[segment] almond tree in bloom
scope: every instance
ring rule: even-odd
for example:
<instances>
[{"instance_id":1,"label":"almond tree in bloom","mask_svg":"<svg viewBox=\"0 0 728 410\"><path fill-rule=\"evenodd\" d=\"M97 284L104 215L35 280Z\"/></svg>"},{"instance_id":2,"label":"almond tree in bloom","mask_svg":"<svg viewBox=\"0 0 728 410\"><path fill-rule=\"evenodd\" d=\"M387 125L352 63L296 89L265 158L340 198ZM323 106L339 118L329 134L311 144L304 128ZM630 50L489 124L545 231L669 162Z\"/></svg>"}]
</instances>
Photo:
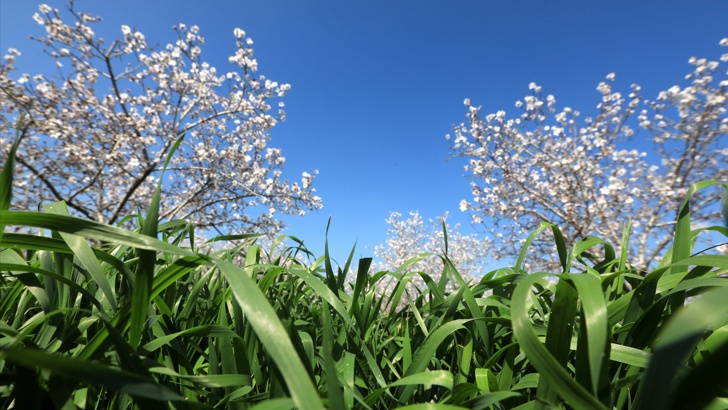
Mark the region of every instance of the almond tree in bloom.
<instances>
[{"instance_id":1,"label":"almond tree in bloom","mask_svg":"<svg viewBox=\"0 0 728 410\"><path fill-rule=\"evenodd\" d=\"M47 36L36 39L58 70L55 76L18 74L14 65L21 52L11 48L0 64L0 161L4 161L13 137L15 125L21 114L25 114L15 184L14 207L33 210L40 202L64 200L74 214L113 224L148 204L165 157L178 135L185 134L184 141L174 156L163 185L162 219L185 219L204 229L274 232L282 227L276 213L301 214L321 207L321 200L311 185L317 172L303 174L299 183L283 180L282 170L285 160L280 149L269 147L270 129L285 118L282 101L273 106L274 100L284 96L290 87L257 74L258 63L253 57L252 40L238 27L233 32L237 51L229 58L230 72L219 72L202 58L204 40L197 26L175 25L176 40L161 48L150 47L142 33L122 24L119 38L111 41L98 37L92 28L102 18L76 11L72 0L67 11L73 22L65 23L59 10L43 4L32 18L45 29Z\"/></svg>"},{"instance_id":2,"label":"almond tree in bloom","mask_svg":"<svg viewBox=\"0 0 728 410\"><path fill-rule=\"evenodd\" d=\"M397 212L392 212L386 221L389 225L388 236L385 244L376 246L374 250L375 256L381 260L372 267L373 272L385 270L396 271L409 260L422 253L431 253L432 255L408 267L405 272L424 272L436 282L440 280L444 266L440 256L445 254L445 240L443 228L444 221L448 239L447 256L466 281L471 281L474 277L482 274L483 265L490 247L489 241L479 238L475 235L464 235L459 232L459 224L451 226L447 223L448 213L426 224L417 211L409 213L409 218L403 220L401 214ZM415 274L408 289L413 291L415 286L421 290L426 286L421 276ZM388 294L394 289L395 281L379 281L382 294ZM454 285L451 281L447 286L451 291ZM413 296L420 293L414 291Z\"/></svg>"},{"instance_id":3,"label":"almond tree in bloom","mask_svg":"<svg viewBox=\"0 0 728 410\"><path fill-rule=\"evenodd\" d=\"M562 229L567 240L572 242L584 236L596 235L613 244L619 244L623 226L631 217L633 224L630 246L632 264L643 269L654 263L670 244L677 210L690 185L704 179L728 180L728 119L726 115L727 73L721 62L692 58L693 71L685 78L691 82L686 87L673 86L652 101L642 99L639 86L633 84L627 97L612 89L614 73L596 87L601 96L596 115L584 117L580 112L570 107L558 108L552 95L544 96L540 86L530 83L531 95L515 103L520 115L511 118L504 111L483 115L480 108L466 99L468 122L453 128L453 136L448 135L454 155L467 158L466 172L471 176L472 200L460 202L461 211L471 210L472 223L487 225L499 246L494 247L494 257L512 257L531 232L543 221L555 223ZM718 221L720 210L715 204L723 193L716 191L697 197L692 218L697 221ZM532 268L549 268L555 259L553 242L543 237L529 254L543 257L531 261ZM635 133L630 124L648 130L656 150L651 154L635 149ZM719 59L728 62L728 53ZM728 45L727 38L720 45Z\"/></svg>"}]
</instances>

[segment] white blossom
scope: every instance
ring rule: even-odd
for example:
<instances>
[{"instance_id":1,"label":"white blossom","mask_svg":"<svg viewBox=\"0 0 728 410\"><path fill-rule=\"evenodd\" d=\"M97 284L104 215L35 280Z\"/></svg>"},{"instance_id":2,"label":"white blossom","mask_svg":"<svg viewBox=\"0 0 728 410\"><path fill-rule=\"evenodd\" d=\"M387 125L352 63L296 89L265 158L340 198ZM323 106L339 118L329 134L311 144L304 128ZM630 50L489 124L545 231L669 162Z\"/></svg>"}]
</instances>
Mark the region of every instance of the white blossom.
<instances>
[{"instance_id":1,"label":"white blossom","mask_svg":"<svg viewBox=\"0 0 728 410\"><path fill-rule=\"evenodd\" d=\"M33 18L46 29L47 37L36 39L60 68L57 77L23 74L15 81L13 62L20 53L11 48L0 67L0 89L7 98L0 99L1 141L10 141L20 112L27 112L23 143L18 153L15 185L26 184L23 190L15 190L13 206L22 209L33 209L39 202L65 200L73 214L111 223L148 206L162 165L174 140L181 134L186 134L167 171L169 179L163 186L161 217L185 219L202 228L274 232L282 227L280 216L304 213L322 206L313 184L317 172L303 174L302 185L290 184L283 178L282 167L286 161L280 149L269 146L271 128L286 117L281 105L271 114L272 100L284 95L291 87L253 74L258 64L248 43L237 41L229 75L218 75L216 68L199 59L204 41L197 26L176 25L177 40L160 48L149 47L145 35L122 24L120 40L107 42L97 37L90 26L99 22L101 18L73 10L74 3L70 2L68 15L76 21L67 24L58 10L43 4ZM7 149L0 151L0 162L4 162ZM234 33L237 38L245 33L237 28ZM263 212L248 212L257 207Z\"/></svg>"},{"instance_id":2,"label":"white blossom","mask_svg":"<svg viewBox=\"0 0 728 410\"><path fill-rule=\"evenodd\" d=\"M490 250L490 242L475 235L464 235L459 232L459 225L450 226L447 222L448 212L434 220L430 219L426 225L418 211L409 212L409 218L402 220L402 214L392 211L386 221L389 226L386 243L375 247L374 252L379 261L373 265L373 271L389 270L395 271L412 258L425 252L433 255L410 266L408 272L424 272L437 282L442 275L444 266L441 256L445 254L445 231L448 239L447 256L466 281L471 281L476 277L482 275L485 262ZM408 287L414 297L418 294L415 288L422 290L425 286L422 276L416 274ZM395 285L394 281L379 281L378 285L380 293L389 293ZM457 287L451 281L448 286L449 291ZM406 298L400 303L400 307L407 302ZM443 233L443 222L446 227Z\"/></svg>"},{"instance_id":3,"label":"white blossom","mask_svg":"<svg viewBox=\"0 0 728 410\"><path fill-rule=\"evenodd\" d=\"M501 243L493 248L493 258L507 258L517 252L520 240L526 237L543 221L552 222L561 228L568 241L572 242L586 235L595 235L615 244L620 243L623 225L630 217L633 221L633 245L629 248L635 264L641 268L653 265L669 244L676 214L690 184L706 179L728 180L728 158L723 154L728 130L726 72L720 69L720 62L701 58L691 58L689 62L694 68L688 76L690 84L670 86L653 101L644 100L646 108L637 112L638 124L651 134L663 165L655 166L646 161L646 153L627 148L635 132L627 125L641 101L639 86L632 84L628 100L611 87L616 75L611 72L597 88L600 94L596 115L581 119L579 111L566 107L558 112L553 96L541 97L541 87L532 82L528 87L532 94L515 103L523 113L516 118L507 118L502 111L485 115L470 105L466 115L468 122L452 127L454 135L448 138L454 154L468 160L466 170L471 176L472 202L461 201L460 209L469 211L475 224L484 224ZM528 255L546 255L531 262L534 267L559 269L552 241L539 238L532 246L537 247ZM692 215L696 220L716 218L716 207L709 207L719 201L720 192L700 193L695 197L702 204Z\"/></svg>"}]
</instances>

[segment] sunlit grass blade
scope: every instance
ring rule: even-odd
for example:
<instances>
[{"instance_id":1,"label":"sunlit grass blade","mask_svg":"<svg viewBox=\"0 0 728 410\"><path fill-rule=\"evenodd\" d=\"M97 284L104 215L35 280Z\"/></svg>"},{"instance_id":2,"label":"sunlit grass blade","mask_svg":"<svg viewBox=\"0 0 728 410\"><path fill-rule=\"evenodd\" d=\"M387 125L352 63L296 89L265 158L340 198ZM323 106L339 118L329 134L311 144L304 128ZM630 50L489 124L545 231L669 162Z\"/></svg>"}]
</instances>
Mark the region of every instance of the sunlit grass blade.
<instances>
[{"instance_id":1,"label":"sunlit grass blade","mask_svg":"<svg viewBox=\"0 0 728 410\"><path fill-rule=\"evenodd\" d=\"M465 410L465 407L458 406L445 404L431 403L422 403L418 404L414 404L400 407L397 408L400 410Z\"/></svg>"},{"instance_id":2,"label":"sunlit grass blade","mask_svg":"<svg viewBox=\"0 0 728 410\"><path fill-rule=\"evenodd\" d=\"M442 386L450 390L453 388L453 375L450 371L439 370L437 371L427 371L410 375L402 378L389 385L392 386L423 385L437 385Z\"/></svg>"},{"instance_id":3,"label":"sunlit grass blade","mask_svg":"<svg viewBox=\"0 0 728 410\"><path fill-rule=\"evenodd\" d=\"M570 377L566 371L541 343L531 325L528 312L529 305L528 301L532 286L540 280L542 280L543 274L532 274L524 277L515 289L512 300L512 321L513 331L521 348L529 360L538 371L542 378L546 378L554 390L568 403L575 408L592 409L605 409L604 405Z\"/></svg>"},{"instance_id":4,"label":"sunlit grass blade","mask_svg":"<svg viewBox=\"0 0 728 410\"><path fill-rule=\"evenodd\" d=\"M579 275L570 275L569 279L574 283L579 294L583 315L581 325L586 327L586 332L581 332L587 336L587 350L592 393L597 395L606 379L606 370L609 363L609 342L610 338L607 320L607 309L599 277L593 271L589 271L585 274Z\"/></svg>"},{"instance_id":5,"label":"sunlit grass blade","mask_svg":"<svg viewBox=\"0 0 728 410\"><path fill-rule=\"evenodd\" d=\"M679 211L673 244L671 248L671 258L667 260L663 260L663 262L670 263L680 261L689 257L692 249L691 220L690 201L693 194L699 190L716 185L722 185L725 190L728 191L728 185L717 181L708 180L698 182L690 186L687 192L686 197ZM674 265L671 269L670 274L683 274L688 271L686 266Z\"/></svg>"},{"instance_id":6,"label":"sunlit grass blade","mask_svg":"<svg viewBox=\"0 0 728 410\"><path fill-rule=\"evenodd\" d=\"M548 228L554 227L554 225L550 223L546 222L541 222L538 228L532 232L526 240L522 247L518 257L516 261L515 268L518 270L525 271L524 266L524 261L528 251L530 245L541 232ZM557 244L558 247L558 241Z\"/></svg>"},{"instance_id":7,"label":"sunlit grass blade","mask_svg":"<svg viewBox=\"0 0 728 410\"><path fill-rule=\"evenodd\" d=\"M295 404L293 400L286 398L278 398L274 399L270 399L262 402L250 408L250 410L290 410L294 408Z\"/></svg>"},{"instance_id":8,"label":"sunlit grass blade","mask_svg":"<svg viewBox=\"0 0 728 410\"><path fill-rule=\"evenodd\" d=\"M290 272L299 277L313 289L319 297L321 297L327 301L341 317L347 326L347 327L354 328L354 324L345 307L333 291L312 274L306 270L301 268L291 268Z\"/></svg>"},{"instance_id":9,"label":"sunlit grass blade","mask_svg":"<svg viewBox=\"0 0 728 410\"><path fill-rule=\"evenodd\" d=\"M91 247L83 237L63 232L59 232L61 237L99 287L105 298L105 302L109 304L112 310L117 311L116 298L108 279ZM64 202L57 202L45 205L45 209L50 213L61 215L68 215L68 209Z\"/></svg>"},{"instance_id":10,"label":"sunlit grass blade","mask_svg":"<svg viewBox=\"0 0 728 410\"><path fill-rule=\"evenodd\" d=\"M307 372L303 364L295 351L286 330L280 322L275 312L254 281L244 271L225 261L218 261L216 264L220 271L227 281L236 300L243 310L254 329L258 337L276 364L289 389L293 400L298 409L319 409L322 405L312 381L306 376Z\"/></svg>"},{"instance_id":11,"label":"sunlit grass blade","mask_svg":"<svg viewBox=\"0 0 728 410\"><path fill-rule=\"evenodd\" d=\"M192 252L156 239L120 228L85 219L69 216L22 211L0 211L0 219L4 224L22 227L33 227L47 229L52 231L65 232L101 241L143 249L153 250L183 256L195 256Z\"/></svg>"},{"instance_id":12,"label":"sunlit grass blade","mask_svg":"<svg viewBox=\"0 0 728 410\"><path fill-rule=\"evenodd\" d=\"M431 333L417 349L414 354L412 362L404 376L407 377L425 371L436 350L444 340L458 330L464 329L464 325L473 319L461 319L451 321L443 324ZM414 392L414 387L410 385L398 388L394 396L406 403Z\"/></svg>"}]
</instances>

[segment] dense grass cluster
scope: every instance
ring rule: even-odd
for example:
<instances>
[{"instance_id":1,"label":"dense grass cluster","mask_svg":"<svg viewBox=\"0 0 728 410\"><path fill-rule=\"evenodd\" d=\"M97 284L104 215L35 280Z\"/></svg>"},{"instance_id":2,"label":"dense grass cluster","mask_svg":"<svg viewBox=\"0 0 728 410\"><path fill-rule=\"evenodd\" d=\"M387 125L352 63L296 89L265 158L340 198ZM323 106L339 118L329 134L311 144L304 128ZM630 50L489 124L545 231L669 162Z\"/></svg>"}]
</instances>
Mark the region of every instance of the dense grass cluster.
<instances>
[{"instance_id":1,"label":"dense grass cluster","mask_svg":"<svg viewBox=\"0 0 728 410\"><path fill-rule=\"evenodd\" d=\"M395 272L369 272L371 259L352 260L353 251L343 267L334 267L328 253L316 259L301 245L284 249L273 257L250 236L218 237L213 242L232 241L224 250L199 252L192 228L183 221L158 222L159 189L146 214L127 219L138 228L129 230L68 216L64 203L48 204L43 212L9 211L14 151L0 178L0 225L23 229L14 233L0 231L0 409L170 409L206 408L305 409L503 409L554 408L605 409L728 408L728 280L728 255L691 255L695 237L708 229L728 237L727 229L715 226L691 230L689 200L682 205L673 245L655 270L639 273L627 261L629 226L618 248L595 237L584 238L568 249L557 227L544 223L529 239L514 267L488 272L476 283L466 283L444 253L443 280L436 282L422 273L407 271L407 264ZM561 262L562 272L526 272L522 267L529 243L546 229L552 232ZM410 278L420 274L428 286L410 298L404 291ZM399 283L390 295L378 295L376 282L393 278ZM458 283L457 292L446 293L446 280ZM717 182L696 183L691 193ZM410 302L397 310L403 297Z\"/></svg>"}]
</instances>

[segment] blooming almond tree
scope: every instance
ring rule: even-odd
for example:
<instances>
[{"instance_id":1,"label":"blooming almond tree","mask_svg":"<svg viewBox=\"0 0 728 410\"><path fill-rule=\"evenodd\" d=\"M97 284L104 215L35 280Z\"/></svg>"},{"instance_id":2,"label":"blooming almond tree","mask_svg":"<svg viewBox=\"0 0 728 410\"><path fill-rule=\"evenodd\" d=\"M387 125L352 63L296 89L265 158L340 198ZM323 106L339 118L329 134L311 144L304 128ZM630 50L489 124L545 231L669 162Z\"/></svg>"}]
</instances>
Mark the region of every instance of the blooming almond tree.
<instances>
[{"instance_id":1,"label":"blooming almond tree","mask_svg":"<svg viewBox=\"0 0 728 410\"><path fill-rule=\"evenodd\" d=\"M238 27L233 32L237 49L229 58L230 72L219 72L202 58L203 39L197 26L175 25L176 40L162 48L151 47L142 33L122 24L119 38L111 41L96 36L92 28L102 18L77 11L72 0L67 11L73 22L65 24L60 11L43 4L32 18L45 29L47 36L36 39L57 69L57 76L17 74L15 64L20 52L11 48L0 65L0 160L4 160L12 140L14 124L23 113L27 116L21 130L22 142L18 151L15 206L23 209L36 207L39 202L64 200L73 213L112 224L149 203L163 161L177 136L185 134L183 143L173 157L163 187L162 218L182 218L204 229L274 232L283 226L276 214L301 214L321 207L321 200L311 185L317 172L303 174L300 183L283 180L282 170L285 160L280 149L269 147L271 127L286 118L281 101L274 110L272 100L283 97L290 88L257 74L258 63L253 57L252 40Z\"/></svg>"},{"instance_id":2,"label":"blooming almond tree","mask_svg":"<svg viewBox=\"0 0 728 410\"><path fill-rule=\"evenodd\" d=\"M466 98L468 123L454 127L452 136L448 135L454 155L466 158L469 164L464 168L471 176L472 201L461 201L461 210L470 210L473 223L488 225L500 246L494 247L494 257L510 257L542 220L557 224L570 242L589 235L599 236L611 243L619 243L623 225L631 218L633 224L632 263L639 268L647 268L669 245L678 207L691 184L704 179L728 179L726 97L728 82L719 62L692 58L693 72L687 77L692 83L684 88L675 86L660 94L655 101L643 101L635 84L627 96L613 90L614 73L596 87L601 96L596 115L583 118L580 112L569 107L558 109L553 95L543 95L540 86L530 83L531 94L515 104L522 113L512 118L503 111L485 115ZM652 133L658 161L651 161L646 152L634 149L634 131L630 124L636 116L640 126ZM554 245L546 238L533 244L531 267L546 269L554 265ZM721 193L715 192L699 197L695 219L703 221L719 217L719 207L714 206ZM647 106L634 115L643 102Z\"/></svg>"},{"instance_id":3,"label":"blooming almond tree","mask_svg":"<svg viewBox=\"0 0 728 410\"><path fill-rule=\"evenodd\" d=\"M445 240L442 223L444 223L448 238L447 255L463 278L468 281L481 274L487 255L490 249L490 242L486 239L481 239L474 235L464 235L459 232L459 225L450 226L447 222L448 212L434 220L429 220L429 224L425 224L420 214L416 211L409 213L410 218L403 220L401 214L397 212L392 212L386 221L389 225L388 234L385 244L376 246L374 251L375 256L381 260L372 267L375 272L385 270L396 271L409 260L422 253L431 253L432 255L409 266L406 271L413 272L424 272L437 282L440 280L444 266L440 256L445 254ZM422 290L425 284L420 275L414 275L408 288L412 291L415 286ZM381 294L390 294L395 283L386 281L379 281ZM451 291L454 285L451 281L447 286Z\"/></svg>"}]
</instances>

